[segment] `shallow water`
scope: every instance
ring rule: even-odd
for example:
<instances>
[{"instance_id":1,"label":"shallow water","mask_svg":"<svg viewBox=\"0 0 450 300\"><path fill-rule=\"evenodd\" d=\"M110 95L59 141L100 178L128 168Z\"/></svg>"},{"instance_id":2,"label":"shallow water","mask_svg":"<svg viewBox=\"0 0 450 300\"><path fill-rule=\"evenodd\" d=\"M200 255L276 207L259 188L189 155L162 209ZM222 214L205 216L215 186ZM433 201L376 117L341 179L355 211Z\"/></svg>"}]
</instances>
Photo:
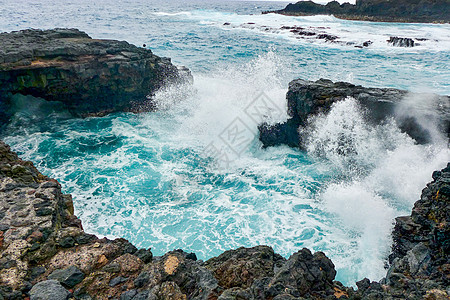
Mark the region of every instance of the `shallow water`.
<instances>
[{"instance_id":1,"label":"shallow water","mask_svg":"<svg viewBox=\"0 0 450 300\"><path fill-rule=\"evenodd\" d=\"M309 17L291 17L272 15L256 15L262 10L282 8L285 3L221 1L189 1L164 3L160 1L78 1L55 3L24 0L15 4L0 0L0 30L7 31L28 28L77 27L96 38L123 39L140 46L144 43L158 55L171 57L175 63L186 65L194 72L194 87L161 91L155 99L161 108L158 112L138 115L122 113L100 118L72 119L56 104L34 101L34 105L23 105L23 99L16 99L15 117L1 137L24 158L32 160L43 173L59 180L65 192L74 194L76 212L88 232L110 237L123 237L140 247L151 247L154 254L159 255L176 248L195 252L199 258L206 259L238 246L269 245L285 257L304 247L325 252L334 262L338 271L337 279L349 285L366 276L376 281L385 275L384 263L390 249L392 222L396 216L408 214L434 170L445 167L450 155L445 139L437 134L432 145L417 145L392 122L376 127L365 124L364 113L351 98L337 105L328 116L319 116L308 130L308 153L282 146L262 150L258 140L256 126L263 121L275 122L285 119L287 83L294 78L343 80L367 86L391 87L450 94L450 25L387 24L344 21L327 16ZM328 43L318 39L301 40L279 28L295 25L338 35L342 41L360 43L367 40L374 41L370 48L360 49L350 45ZM412 48L395 48L386 43L390 35L429 38L419 46ZM261 105L270 109L264 113L253 113ZM408 110L418 104L413 101L406 101Z\"/></svg>"}]
</instances>

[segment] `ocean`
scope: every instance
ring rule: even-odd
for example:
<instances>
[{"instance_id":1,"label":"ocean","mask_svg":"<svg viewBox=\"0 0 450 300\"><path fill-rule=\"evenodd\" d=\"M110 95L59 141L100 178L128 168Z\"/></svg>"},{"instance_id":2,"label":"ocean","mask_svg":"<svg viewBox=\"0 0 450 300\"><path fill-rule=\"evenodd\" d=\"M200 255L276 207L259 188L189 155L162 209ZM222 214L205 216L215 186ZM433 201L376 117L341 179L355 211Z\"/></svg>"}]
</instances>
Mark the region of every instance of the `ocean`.
<instances>
[{"instance_id":1,"label":"ocean","mask_svg":"<svg viewBox=\"0 0 450 300\"><path fill-rule=\"evenodd\" d=\"M139 247L151 248L155 256L180 247L204 260L240 246L270 245L285 258L304 247L323 252L336 264L337 279L350 286L365 276L375 281L383 278L391 244L391 233L395 216L408 215L433 171L445 167L450 157L447 138L436 133L431 144L418 145L391 121L375 127L365 123L364 112L352 98L341 102L326 116L317 116L307 131L307 151L282 146L263 149L258 139L257 124L263 121L271 123L286 120L286 94L289 82L296 78L315 80L322 78L374 87L393 87L418 92L450 94L450 24L418 24L378 23L340 20L330 16L293 17L270 14L261 15L261 11L284 8L286 2L230 1L171 1L141 0L132 1L76 0L66 1L0 0L0 31L40 28L71 27L85 31L93 38L118 39L149 48L157 55L171 58L173 63L186 66L193 72L194 86L166 88L155 95L159 111L140 114L118 113L99 118L74 119L57 103L17 98L14 104L14 116L0 136L24 159L32 161L41 172L60 181L64 192L73 194L76 215L81 219L87 232L110 238L123 237ZM310 37L300 38L285 28L299 25L306 30L339 37L335 42ZM413 48L394 47L386 42L390 36L408 37L423 40ZM275 113L269 119L249 113L263 98ZM353 140L350 153L342 156L338 150L342 136ZM239 146L230 142L230 130L241 130L243 139ZM405 100L407 109L425 105L411 98ZM367 47L356 47L367 41L373 42Z\"/></svg>"}]
</instances>

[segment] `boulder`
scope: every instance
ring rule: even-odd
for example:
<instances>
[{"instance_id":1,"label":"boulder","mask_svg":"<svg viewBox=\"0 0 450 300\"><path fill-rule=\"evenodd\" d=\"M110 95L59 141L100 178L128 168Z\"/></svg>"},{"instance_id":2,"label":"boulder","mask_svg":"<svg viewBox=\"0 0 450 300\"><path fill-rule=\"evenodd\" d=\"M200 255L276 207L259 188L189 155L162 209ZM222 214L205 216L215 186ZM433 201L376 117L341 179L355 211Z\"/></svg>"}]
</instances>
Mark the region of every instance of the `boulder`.
<instances>
[{"instance_id":1,"label":"boulder","mask_svg":"<svg viewBox=\"0 0 450 300\"><path fill-rule=\"evenodd\" d=\"M273 277L275 270L281 266L285 262L284 258L274 252L272 248L267 246L258 246L251 248L246 248L242 247L235 250L230 250L225 252L217 257L209 259L206 263L206 267L211 270L218 281L219 285L225 288L233 288L235 287L246 288L251 286L255 280L265 277Z\"/></svg>"},{"instance_id":2,"label":"boulder","mask_svg":"<svg viewBox=\"0 0 450 300\"><path fill-rule=\"evenodd\" d=\"M45 280L47 281L42 281L33 286L30 292L30 300L50 300L48 299L57 300L64 300L68 299L70 294L58 281L54 280Z\"/></svg>"},{"instance_id":3,"label":"boulder","mask_svg":"<svg viewBox=\"0 0 450 300\"><path fill-rule=\"evenodd\" d=\"M415 43L413 39L409 38L394 37L390 37L390 38L387 42L391 45L397 47L414 47L415 45Z\"/></svg>"},{"instance_id":4,"label":"boulder","mask_svg":"<svg viewBox=\"0 0 450 300\"><path fill-rule=\"evenodd\" d=\"M73 266L70 266L70 267L53 271L48 277L48 279L52 280L56 280L58 281L63 285L69 288L73 287L84 279L85 275L84 273L80 271L77 267Z\"/></svg>"}]
</instances>

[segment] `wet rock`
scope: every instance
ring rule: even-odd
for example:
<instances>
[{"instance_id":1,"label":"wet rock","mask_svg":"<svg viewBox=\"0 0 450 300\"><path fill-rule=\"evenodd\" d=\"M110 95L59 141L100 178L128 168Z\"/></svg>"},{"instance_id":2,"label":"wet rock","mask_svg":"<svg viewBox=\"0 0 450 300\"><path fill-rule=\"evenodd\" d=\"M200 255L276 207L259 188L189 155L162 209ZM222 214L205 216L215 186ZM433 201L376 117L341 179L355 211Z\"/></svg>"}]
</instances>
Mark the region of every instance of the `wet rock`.
<instances>
[{"instance_id":1,"label":"wet rock","mask_svg":"<svg viewBox=\"0 0 450 300\"><path fill-rule=\"evenodd\" d=\"M409 38L394 37L390 37L390 38L387 42L391 45L397 47L414 47L415 45L415 43L413 39Z\"/></svg>"},{"instance_id":2,"label":"wet rock","mask_svg":"<svg viewBox=\"0 0 450 300\"><path fill-rule=\"evenodd\" d=\"M78 269L78 268L74 266L71 266L65 269L53 271L48 277L49 280L57 280L63 285L69 288L72 288L83 280L85 276L85 274Z\"/></svg>"},{"instance_id":3,"label":"wet rock","mask_svg":"<svg viewBox=\"0 0 450 300\"><path fill-rule=\"evenodd\" d=\"M30 300L50 300L48 299L57 300L64 300L68 299L70 294L58 281L54 280L47 280L38 283L34 285L30 292Z\"/></svg>"},{"instance_id":4,"label":"wet rock","mask_svg":"<svg viewBox=\"0 0 450 300\"><path fill-rule=\"evenodd\" d=\"M186 255L186 259L190 259L196 261L197 259L197 257L195 253L190 253Z\"/></svg>"},{"instance_id":5,"label":"wet rock","mask_svg":"<svg viewBox=\"0 0 450 300\"><path fill-rule=\"evenodd\" d=\"M328 113L334 103L352 97L357 100L360 106L367 111L366 117L367 121L375 125L382 123L388 118L393 118L399 126L401 130L407 133L419 143L424 144L432 141L432 132L428 129L413 116L408 114L405 108L401 109L403 113L397 113L404 97L414 97L428 103L433 103L428 109L419 112L431 122L435 122L443 134L450 135L450 97L430 94L411 94L406 91L387 88L367 88L343 82L334 82L325 79L321 79L314 82L298 79L290 82L287 97L287 101L289 120L283 123L273 125L261 124L258 128L260 134L259 138L264 147L283 144L293 147L303 147L303 137L300 133L300 129L305 128L308 124L308 118L321 113ZM409 108L412 112L414 109Z\"/></svg>"},{"instance_id":6,"label":"wet rock","mask_svg":"<svg viewBox=\"0 0 450 300\"><path fill-rule=\"evenodd\" d=\"M109 286L111 287L115 287L117 285L127 281L129 279L126 277L119 276L114 278L109 282Z\"/></svg>"}]
</instances>

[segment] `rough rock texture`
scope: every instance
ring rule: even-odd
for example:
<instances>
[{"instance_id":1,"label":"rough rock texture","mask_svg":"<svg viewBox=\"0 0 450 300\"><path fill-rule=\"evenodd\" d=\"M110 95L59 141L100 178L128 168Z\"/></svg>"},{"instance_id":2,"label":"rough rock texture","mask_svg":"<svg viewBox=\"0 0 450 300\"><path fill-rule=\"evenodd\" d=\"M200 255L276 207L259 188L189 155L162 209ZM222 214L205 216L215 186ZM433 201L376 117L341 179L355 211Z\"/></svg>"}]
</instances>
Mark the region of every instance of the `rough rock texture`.
<instances>
[{"instance_id":1,"label":"rough rock texture","mask_svg":"<svg viewBox=\"0 0 450 300\"><path fill-rule=\"evenodd\" d=\"M435 289L443 291L450 288L450 208L450 163L444 170L433 172L433 180L422 192L421 199L415 203L411 216L397 217L393 233L394 243L390 261L392 265L387 274L386 282L395 289L402 289L406 287L414 287L411 296L419 298L426 296L423 292L424 288L430 290Z\"/></svg>"},{"instance_id":2,"label":"rough rock texture","mask_svg":"<svg viewBox=\"0 0 450 300\"><path fill-rule=\"evenodd\" d=\"M284 144L294 147L302 147L302 137L299 133L299 127L305 127L308 123L308 117L321 113L327 113L335 102L351 97L355 98L367 112L366 117L368 121L377 124L384 121L388 117L393 117L403 132L407 133L419 143L426 143L432 140L432 132L421 124L408 109L399 107L402 100L406 97L415 99L430 104L426 111L421 111L421 114L425 115L429 123L437 123L441 132L449 134L450 128L450 97L430 94L411 94L406 91L388 88L367 88L343 82L334 82L325 79L321 79L314 82L298 79L290 82L287 97L288 114L290 118L285 123L272 125L263 124L259 126L260 139L265 147Z\"/></svg>"},{"instance_id":3,"label":"rough rock texture","mask_svg":"<svg viewBox=\"0 0 450 300\"><path fill-rule=\"evenodd\" d=\"M58 182L42 175L30 162L21 160L0 140L0 299L69 299L131 299L135 300L236 299L250 300L263 299L277 300L294 299L449 299L450 262L448 257L449 241L450 163L445 169L433 173L433 181L423 191L421 199L416 203L411 216L397 218L393 235L394 239L393 251L390 258L392 264L385 279L378 283L363 279L357 283L358 291L346 287L334 280L336 273L333 263L321 252L312 253L307 249L302 249L286 259L277 254L269 246L258 246L227 251L220 255L205 262L196 259L195 254L177 250L169 252L160 257L152 257L150 250L138 249L124 239L111 240L98 238L83 231L80 220L73 215L73 204L70 195L64 195Z\"/></svg>"},{"instance_id":4,"label":"rough rock texture","mask_svg":"<svg viewBox=\"0 0 450 300\"><path fill-rule=\"evenodd\" d=\"M139 48L124 41L91 39L87 34L76 29L32 30L34 29L7 33L0 33L0 122L7 117L8 99L13 94L30 95L43 98L50 101L62 101L74 115L81 116L96 114L103 114L116 111L131 111L148 110L153 108L149 98L153 93L164 85L190 79L190 72L185 68L178 68L172 64L168 58L162 58L155 55L149 49Z\"/></svg>"},{"instance_id":5,"label":"rough rock texture","mask_svg":"<svg viewBox=\"0 0 450 300\"><path fill-rule=\"evenodd\" d=\"M341 4L335 0L323 5L310 1L300 1L294 4L288 4L285 9L272 12L288 15L298 15L303 16L307 15L330 14L343 19L371 21L390 22L413 22L436 23L450 23L450 6L448 0L357 0L355 5L347 3Z\"/></svg>"}]
</instances>

